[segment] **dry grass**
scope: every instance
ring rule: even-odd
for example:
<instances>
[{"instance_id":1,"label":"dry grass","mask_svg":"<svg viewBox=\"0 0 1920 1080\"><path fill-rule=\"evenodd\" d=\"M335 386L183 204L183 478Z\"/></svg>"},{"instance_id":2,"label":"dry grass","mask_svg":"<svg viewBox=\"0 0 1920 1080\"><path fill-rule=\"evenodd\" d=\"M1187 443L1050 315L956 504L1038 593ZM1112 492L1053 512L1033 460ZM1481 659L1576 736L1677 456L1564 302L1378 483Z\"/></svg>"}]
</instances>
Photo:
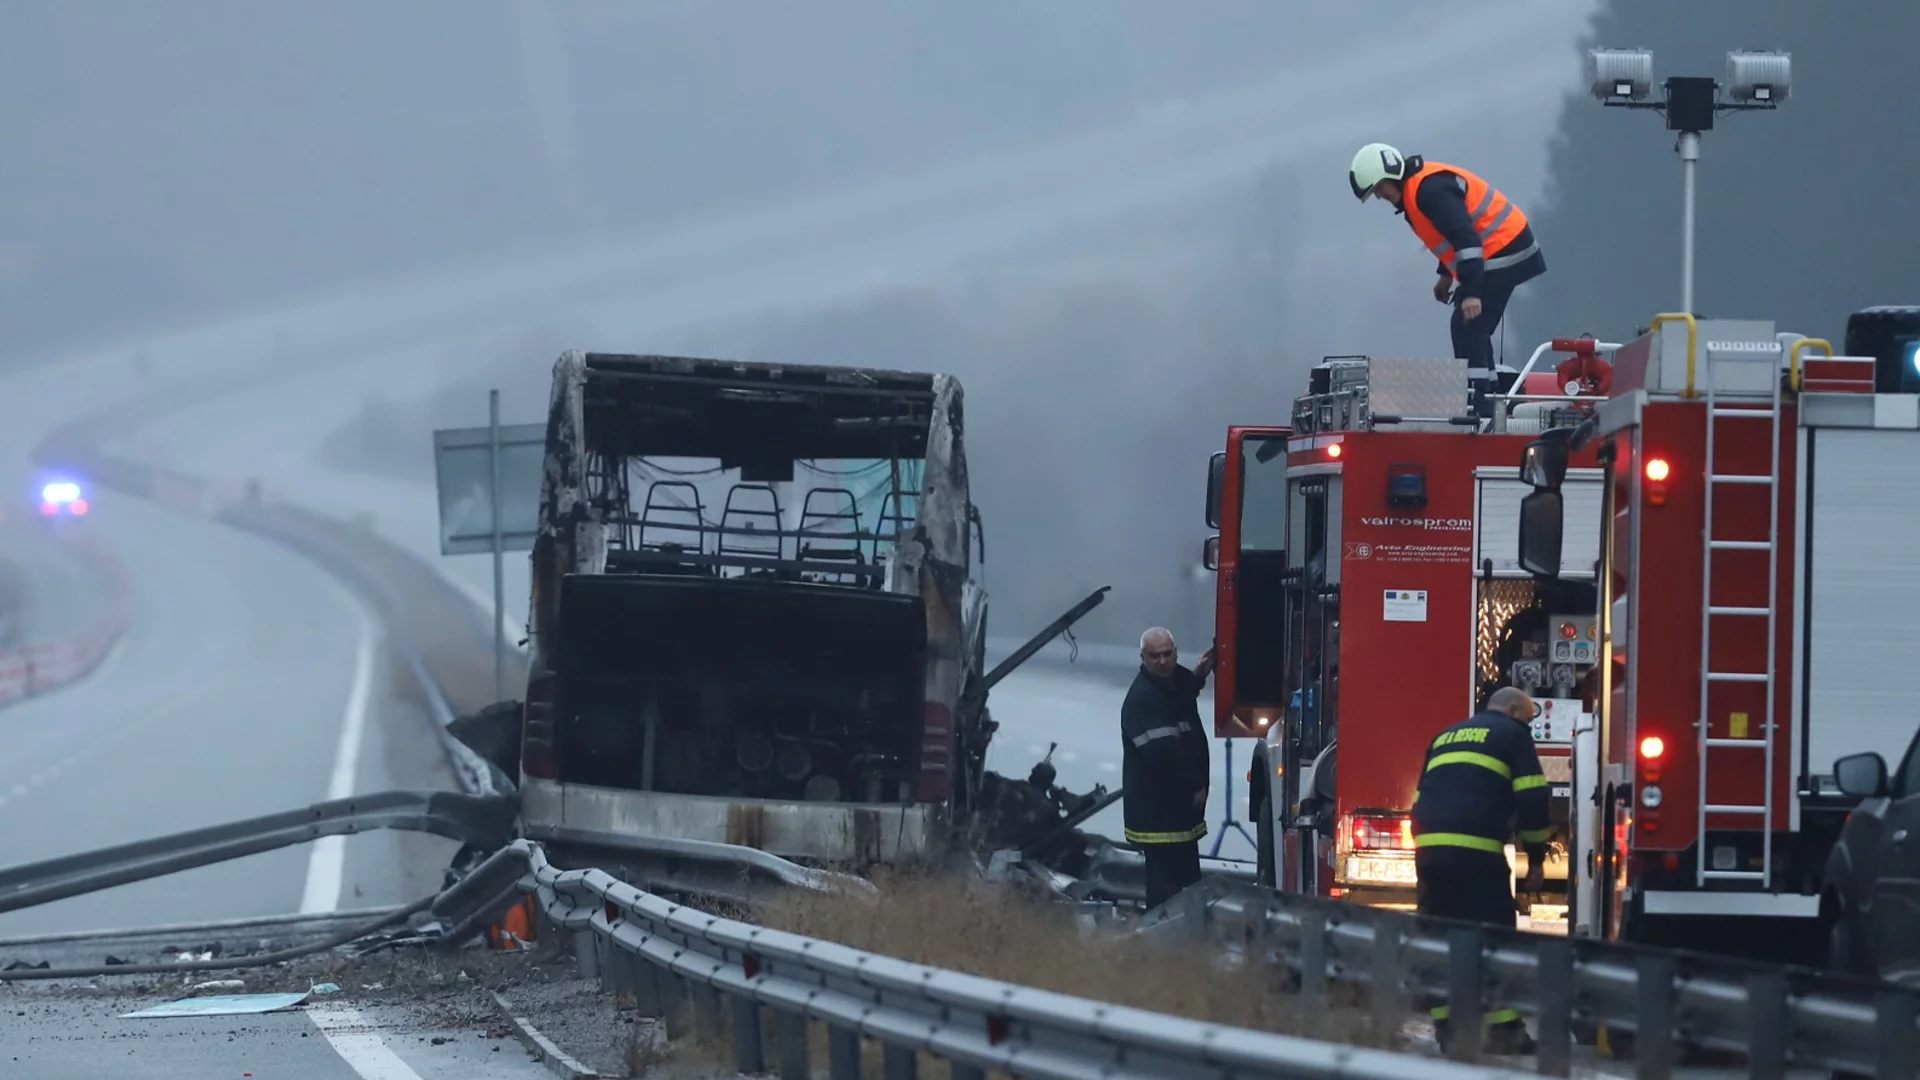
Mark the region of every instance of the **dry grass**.
<instances>
[{"instance_id":1,"label":"dry grass","mask_svg":"<svg viewBox=\"0 0 1920 1080\"><path fill-rule=\"evenodd\" d=\"M1224 961L1212 946L1151 940L1108 927L1083 928L1072 910L1012 888L930 874L882 875L877 900L794 891L763 904L751 916L760 924L829 940L875 953L1026 986L1210 1022L1360 1045L1385 1046L1390 1041L1372 1030L1371 1016L1337 997L1325 1011L1309 1010L1282 980L1281 972L1261 959L1245 963Z\"/></svg>"},{"instance_id":2,"label":"dry grass","mask_svg":"<svg viewBox=\"0 0 1920 1080\"><path fill-rule=\"evenodd\" d=\"M1009 887L966 882L929 873L880 875L877 899L795 891L773 897L751 911L719 910L715 912L893 957L1023 985L1205 1021L1363 1046L1391 1046L1375 1029L1370 1014L1339 998L1322 1011L1307 1010L1269 963L1221 963L1213 946L1166 944L1107 928L1083 929L1070 910ZM725 1005L703 1025L688 1001L673 1005L664 1036L652 1031L638 1034L627 1056L631 1076L677 1080L731 1076L733 1010ZM809 1023L808 1056L814 1076L827 1076L827 1034L823 1024ZM865 1075L880 1075L883 1049L873 1040L861 1040ZM949 1066L920 1054L913 1075L931 1080L948 1077ZM761 1012L768 1069L778 1064L772 1013Z\"/></svg>"}]
</instances>

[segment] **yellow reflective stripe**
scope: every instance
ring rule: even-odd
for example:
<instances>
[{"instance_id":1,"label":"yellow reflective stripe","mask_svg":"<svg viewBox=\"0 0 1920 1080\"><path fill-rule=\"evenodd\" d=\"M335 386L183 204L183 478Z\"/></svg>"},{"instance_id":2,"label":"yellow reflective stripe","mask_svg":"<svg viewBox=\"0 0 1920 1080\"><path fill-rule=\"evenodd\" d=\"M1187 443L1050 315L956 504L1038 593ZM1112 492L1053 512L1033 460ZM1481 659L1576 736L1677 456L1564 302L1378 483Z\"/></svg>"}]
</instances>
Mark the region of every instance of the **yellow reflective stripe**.
<instances>
[{"instance_id":1,"label":"yellow reflective stripe","mask_svg":"<svg viewBox=\"0 0 1920 1080\"><path fill-rule=\"evenodd\" d=\"M1512 788L1514 792L1518 792L1547 786L1547 781L1543 774L1534 774L1525 776L1515 777L1512 781Z\"/></svg>"},{"instance_id":2,"label":"yellow reflective stripe","mask_svg":"<svg viewBox=\"0 0 1920 1080\"><path fill-rule=\"evenodd\" d=\"M1541 829L1521 830L1520 837L1523 843L1528 844L1544 843L1550 835L1550 829Z\"/></svg>"},{"instance_id":3,"label":"yellow reflective stripe","mask_svg":"<svg viewBox=\"0 0 1920 1080\"><path fill-rule=\"evenodd\" d=\"M1178 843L1198 840L1207 834L1207 827L1204 823L1188 830L1173 832L1146 832L1129 829L1123 830L1124 836L1128 842L1138 844L1159 844Z\"/></svg>"},{"instance_id":4,"label":"yellow reflective stripe","mask_svg":"<svg viewBox=\"0 0 1920 1080\"><path fill-rule=\"evenodd\" d=\"M1430 847L1455 847L1495 853L1504 853L1505 845L1502 841L1468 834L1452 833L1423 833L1414 836L1415 848Z\"/></svg>"},{"instance_id":5,"label":"yellow reflective stripe","mask_svg":"<svg viewBox=\"0 0 1920 1080\"><path fill-rule=\"evenodd\" d=\"M1519 1021L1521 1017L1519 1011L1509 1008L1495 1010L1483 1016L1483 1023L1489 1026ZM1447 1021L1450 1017L1450 1007L1444 1005L1431 1008L1428 1013L1432 1019L1438 1021Z\"/></svg>"},{"instance_id":6,"label":"yellow reflective stripe","mask_svg":"<svg viewBox=\"0 0 1920 1080\"><path fill-rule=\"evenodd\" d=\"M1507 764L1499 759L1490 755L1468 751L1451 751L1434 756L1426 765L1426 772L1449 764L1473 764L1493 771L1504 777L1511 777L1511 771Z\"/></svg>"}]
</instances>

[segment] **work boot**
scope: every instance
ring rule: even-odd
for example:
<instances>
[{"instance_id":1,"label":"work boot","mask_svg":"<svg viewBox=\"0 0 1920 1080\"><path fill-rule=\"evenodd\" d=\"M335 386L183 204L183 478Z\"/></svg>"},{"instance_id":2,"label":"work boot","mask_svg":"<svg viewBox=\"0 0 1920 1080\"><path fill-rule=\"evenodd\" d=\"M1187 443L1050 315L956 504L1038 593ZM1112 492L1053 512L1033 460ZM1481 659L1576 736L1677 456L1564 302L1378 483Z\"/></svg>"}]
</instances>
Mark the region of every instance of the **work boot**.
<instances>
[{"instance_id":1,"label":"work boot","mask_svg":"<svg viewBox=\"0 0 1920 1080\"><path fill-rule=\"evenodd\" d=\"M1523 1021L1517 1019L1489 1026L1486 1032L1485 1053L1501 1056L1531 1056L1537 1052L1537 1042L1528 1032Z\"/></svg>"}]
</instances>

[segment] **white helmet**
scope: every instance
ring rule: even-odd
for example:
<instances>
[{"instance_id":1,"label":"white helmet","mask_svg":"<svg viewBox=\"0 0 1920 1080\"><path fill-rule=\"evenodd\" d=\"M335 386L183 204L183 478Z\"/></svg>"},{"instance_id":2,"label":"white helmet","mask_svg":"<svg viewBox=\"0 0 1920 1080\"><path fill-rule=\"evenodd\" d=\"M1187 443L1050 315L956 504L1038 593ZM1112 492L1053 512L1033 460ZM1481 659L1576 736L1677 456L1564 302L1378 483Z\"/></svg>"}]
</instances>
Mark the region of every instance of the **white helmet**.
<instances>
[{"instance_id":1,"label":"white helmet","mask_svg":"<svg viewBox=\"0 0 1920 1080\"><path fill-rule=\"evenodd\" d=\"M1356 197L1363 202L1372 195L1375 185L1382 180L1403 180L1408 173L1407 159L1395 148L1383 143L1370 143L1360 149L1353 158L1349 173L1350 185Z\"/></svg>"}]
</instances>

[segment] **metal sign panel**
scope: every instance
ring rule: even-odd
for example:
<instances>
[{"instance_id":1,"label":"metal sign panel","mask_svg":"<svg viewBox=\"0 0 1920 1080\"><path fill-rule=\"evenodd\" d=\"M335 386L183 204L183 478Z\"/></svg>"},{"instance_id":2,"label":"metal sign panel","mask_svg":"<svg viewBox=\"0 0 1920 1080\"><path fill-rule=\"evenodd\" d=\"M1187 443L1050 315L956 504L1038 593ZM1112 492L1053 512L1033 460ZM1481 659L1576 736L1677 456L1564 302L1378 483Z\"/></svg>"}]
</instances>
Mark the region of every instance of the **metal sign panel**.
<instances>
[{"instance_id":1,"label":"metal sign panel","mask_svg":"<svg viewBox=\"0 0 1920 1080\"><path fill-rule=\"evenodd\" d=\"M491 429L487 426L437 430L433 434L441 549L443 555L486 553L493 551ZM503 492L500 503L501 551L531 551L538 527L538 510L545 446L545 424L500 425L499 481Z\"/></svg>"}]
</instances>

